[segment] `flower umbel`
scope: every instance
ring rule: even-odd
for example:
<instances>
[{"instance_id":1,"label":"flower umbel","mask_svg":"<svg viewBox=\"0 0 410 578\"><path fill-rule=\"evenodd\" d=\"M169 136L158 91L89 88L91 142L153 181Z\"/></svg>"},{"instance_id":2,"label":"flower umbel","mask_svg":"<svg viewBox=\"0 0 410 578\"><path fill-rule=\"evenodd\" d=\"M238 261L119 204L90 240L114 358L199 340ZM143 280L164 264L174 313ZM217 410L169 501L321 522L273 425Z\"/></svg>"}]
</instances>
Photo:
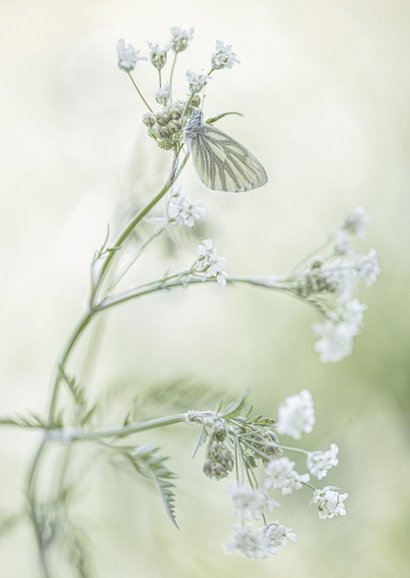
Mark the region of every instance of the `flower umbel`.
<instances>
[{"instance_id":1,"label":"flower umbel","mask_svg":"<svg viewBox=\"0 0 410 578\"><path fill-rule=\"evenodd\" d=\"M309 482L309 474L299 474L294 470L295 462L292 461L287 457L280 458L271 460L266 467L265 472L265 487L268 489L279 489L283 495L291 494L294 490L298 490L302 488L304 483Z\"/></svg>"},{"instance_id":2,"label":"flower umbel","mask_svg":"<svg viewBox=\"0 0 410 578\"><path fill-rule=\"evenodd\" d=\"M346 513L344 502L348 496L348 493L340 494L335 487L327 486L324 488L315 490L313 494L312 503L317 504L319 516L322 519L330 519L339 516L344 516Z\"/></svg>"},{"instance_id":3,"label":"flower umbel","mask_svg":"<svg viewBox=\"0 0 410 578\"><path fill-rule=\"evenodd\" d=\"M217 255L216 249L213 241L209 239L206 239L198 246L197 251L199 256L192 269L197 273L204 275L204 278L215 279L219 285L224 286L226 285L226 274L225 270L226 262L224 258Z\"/></svg>"},{"instance_id":4,"label":"flower umbel","mask_svg":"<svg viewBox=\"0 0 410 578\"><path fill-rule=\"evenodd\" d=\"M339 447L334 443L332 443L329 450L323 451L319 451L309 452L308 455L306 464L309 472L313 475L319 480L324 478L332 467L337 466L339 462L338 457Z\"/></svg>"},{"instance_id":5,"label":"flower umbel","mask_svg":"<svg viewBox=\"0 0 410 578\"><path fill-rule=\"evenodd\" d=\"M279 434L286 434L296 439L300 439L302 433L310 433L313 429L315 422L315 413L311 393L307 390L303 390L298 394L287 397L280 405L278 411L278 419L276 427Z\"/></svg>"},{"instance_id":6,"label":"flower umbel","mask_svg":"<svg viewBox=\"0 0 410 578\"><path fill-rule=\"evenodd\" d=\"M232 68L234 64L238 63L240 62L235 54L232 49L232 46L227 44L220 40L216 40L216 47L211 59L211 63L212 69L217 70L225 68Z\"/></svg>"},{"instance_id":7,"label":"flower umbel","mask_svg":"<svg viewBox=\"0 0 410 578\"><path fill-rule=\"evenodd\" d=\"M168 217L169 221L181 225L183 225L190 228L205 215L205 209L201 203L191 203L182 193L179 189L171 189L167 206Z\"/></svg>"},{"instance_id":8,"label":"flower umbel","mask_svg":"<svg viewBox=\"0 0 410 578\"><path fill-rule=\"evenodd\" d=\"M130 72L135 69L136 65L138 61L147 60L145 57L139 57L139 50L136 51L131 44L126 45L124 40L120 39L117 44L118 64L119 68L126 72Z\"/></svg>"}]
</instances>

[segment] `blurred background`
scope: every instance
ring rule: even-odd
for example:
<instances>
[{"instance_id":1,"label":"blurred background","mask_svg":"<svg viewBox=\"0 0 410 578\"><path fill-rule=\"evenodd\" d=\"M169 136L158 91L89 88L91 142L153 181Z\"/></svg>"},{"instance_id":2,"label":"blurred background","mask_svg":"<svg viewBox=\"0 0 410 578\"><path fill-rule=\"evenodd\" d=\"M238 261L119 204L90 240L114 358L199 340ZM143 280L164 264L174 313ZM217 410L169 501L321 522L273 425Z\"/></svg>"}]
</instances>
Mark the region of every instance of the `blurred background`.
<instances>
[{"instance_id":1,"label":"blurred background","mask_svg":"<svg viewBox=\"0 0 410 578\"><path fill-rule=\"evenodd\" d=\"M216 38L232 44L242 64L216 74L208 88L205 109L208 116L235 109L246 117L228 117L217 125L248 147L262 161L269 175L268 187L239 195L212 192L202 186L190 165L181 180L188 197L202 202L207 210L205 235L213 238L231 273L283 274L313 247L318 246L351 209L362 204L373 219L362 248L378 250L382 273L376 285L360 295L368 305L364 329L355 342L353 355L339 364L322 365L313 349L312 310L284 296L249 288L200 287L147 298L110 312L100 328L95 367L88 368L87 387L93 396L107 395L106 423L115 423L135 393L173 384L193 384L187 400L219 389L235 395L250 387L256 408L273 417L282 398L307 387L315 399L317 425L303 442L307 448L326 449L332 440L341 448L340 466L324 481L349 491L348 517L322 522L309 506L308 491L282 499L281 522L293 528L299 539L267 561L255 562L223 552L234 522L225 484L203 478L201 457L190 460L196 429L187 427L157 431L140 439L160 444L171 458L170 466L179 473L177 504L179 532L168 522L156 494L141 481L120 475L102 458L84 477L83 462L92 460L94 448L86 446L76 454L69 472L70 481L82 480L75 514L92 539L94 576L125 578L241 576L344 577L405 578L409 567L409 337L410 150L409 5L408 0L223 1L102 1L1 0L1 139L2 208L0 216L1 283L0 414L44 412L53 364L81 310L87 294L91 256L105 238L106 226L158 188L167 170L168 156L154 148L139 120L144 110L127 78L116 66L115 44L122 37L147 54L146 40L166 44L171 26L196 29L190 49L181 54L175 77L183 97L185 71L207 68ZM36 433L2 428L0 434L0 512L15 512L23 505L25 470L39 439ZM27 578L39 577L32 528L24 522L0 540L0 575ZM150 279L153 271L175 265L175 256L153 250L138 269L139 278ZM134 75L148 96L155 88L155 72L148 63L139 63ZM88 341L97 338L91 331L82 342L72 367L82 367ZM158 396L152 415L165 415L169 409L166 397ZM182 255L190 262L196 242L187 247L180 238ZM70 576L57 559L55 576Z\"/></svg>"}]
</instances>

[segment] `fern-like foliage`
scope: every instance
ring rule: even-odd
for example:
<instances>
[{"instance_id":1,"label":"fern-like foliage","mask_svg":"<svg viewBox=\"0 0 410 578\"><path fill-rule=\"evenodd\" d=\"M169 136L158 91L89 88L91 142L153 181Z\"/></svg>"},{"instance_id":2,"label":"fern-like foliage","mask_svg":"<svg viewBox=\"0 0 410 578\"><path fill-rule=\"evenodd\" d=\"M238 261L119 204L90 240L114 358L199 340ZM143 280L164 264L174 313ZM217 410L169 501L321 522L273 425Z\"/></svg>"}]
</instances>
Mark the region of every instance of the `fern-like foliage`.
<instances>
[{"instance_id":1,"label":"fern-like foliage","mask_svg":"<svg viewBox=\"0 0 410 578\"><path fill-rule=\"evenodd\" d=\"M6 425L19 427L24 428L38 429L47 430L59 429L63 427L63 423L61 414L56 416L52 421L50 421L39 415L34 413L31 413L26 416L18 414L14 416L6 416L0 418L0 425Z\"/></svg>"},{"instance_id":2,"label":"fern-like foliage","mask_svg":"<svg viewBox=\"0 0 410 578\"><path fill-rule=\"evenodd\" d=\"M175 496L174 491L175 485L173 482L178 476L169 469L165 463L168 457L159 455L160 448L154 446L150 444L146 444L135 448L117 446L115 449L119 450L139 474L145 478L154 481L163 503L165 509L168 516L174 525L178 528L175 513Z\"/></svg>"}]
</instances>

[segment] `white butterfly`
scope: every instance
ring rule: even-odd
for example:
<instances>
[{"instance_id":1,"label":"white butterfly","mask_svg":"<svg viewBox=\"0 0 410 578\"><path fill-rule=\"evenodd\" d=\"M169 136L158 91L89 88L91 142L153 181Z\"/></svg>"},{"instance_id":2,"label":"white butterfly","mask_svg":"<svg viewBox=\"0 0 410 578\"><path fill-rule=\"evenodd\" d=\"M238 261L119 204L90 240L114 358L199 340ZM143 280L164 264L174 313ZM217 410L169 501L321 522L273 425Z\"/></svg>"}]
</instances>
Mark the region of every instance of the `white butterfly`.
<instances>
[{"instance_id":1,"label":"white butterfly","mask_svg":"<svg viewBox=\"0 0 410 578\"><path fill-rule=\"evenodd\" d=\"M265 185L268 179L265 169L255 156L242 145L218 129L208 124L203 124L203 113L194 109L184 130L184 138L191 153L195 167L202 182L209 188L215 190L234 192L240 192L254 189Z\"/></svg>"}]
</instances>

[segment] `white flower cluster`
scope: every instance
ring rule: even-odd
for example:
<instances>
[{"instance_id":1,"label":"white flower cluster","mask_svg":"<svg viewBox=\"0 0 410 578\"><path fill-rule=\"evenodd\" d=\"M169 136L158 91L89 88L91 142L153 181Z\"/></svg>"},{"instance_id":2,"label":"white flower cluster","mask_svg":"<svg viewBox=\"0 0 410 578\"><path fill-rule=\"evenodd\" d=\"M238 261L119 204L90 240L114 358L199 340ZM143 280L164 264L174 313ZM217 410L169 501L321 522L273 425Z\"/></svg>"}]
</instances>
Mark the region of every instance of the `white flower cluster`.
<instances>
[{"instance_id":1,"label":"white flower cluster","mask_svg":"<svg viewBox=\"0 0 410 578\"><path fill-rule=\"evenodd\" d=\"M191 203L179 189L171 189L170 194L168 198L167 209L168 218L169 222L185 226L190 228L205 215L205 209L200 202Z\"/></svg>"},{"instance_id":2,"label":"white flower cluster","mask_svg":"<svg viewBox=\"0 0 410 578\"><path fill-rule=\"evenodd\" d=\"M328 451L309 451L278 445L279 448L302 452L307 455L306 463L309 473L300 474L295 469L295 462L286 457L272 456L265 461L263 489L244 483L232 483L228 492L233 501L235 514L241 521L242 525L233 528L233 541L225 545L228 551L236 550L251 559L261 559L277 552L277 548L288 540L294 542L295 536L292 530L283 526L277 521L267 524L266 515L281 505L270 497L270 491L280 491L282 495L288 495L306 486L313 488L313 496L311 502L317 505L320 519L328 519L346 514L344 503L348 495L339 493L335 487L327 486L322 489L316 489L310 483L310 475L320 479L324 478L330 469L338 464L338 456L339 448L332 442ZM298 439L302 432L311 432L315 421L315 415L312 397L309 391L303 390L298 394L286 398L280 406L277 427L281 425L281 430ZM256 530L252 528L252 520L263 520L264 526ZM224 424L223 435L229 435L229 431Z\"/></svg>"},{"instance_id":3,"label":"white flower cluster","mask_svg":"<svg viewBox=\"0 0 410 578\"><path fill-rule=\"evenodd\" d=\"M363 237L370 220L363 207L358 207L347 216L342 226L335 230L330 237L333 244L333 254L327 259L316 257L312 259L308 267L299 272L295 277L298 295L306 299L318 303L321 295L334 295L336 302L334 309L328 309L327 305L323 306L324 319L322 323L316 323L313 327L314 331L319 338L315 345L315 349L319 353L321 362L336 362L341 360L351 353L353 345L353 339L360 331L363 320L363 313L366 307L357 300L356 296L360 281L370 287L376 280L380 272L376 251L372 249L366 254L357 254L353 248L351 241L352 236Z\"/></svg>"},{"instance_id":4,"label":"white flower cluster","mask_svg":"<svg viewBox=\"0 0 410 578\"><path fill-rule=\"evenodd\" d=\"M219 285L224 286L226 285L226 273L225 269L226 265L226 261L224 258L217 255L216 249L213 241L209 239L206 239L197 247L198 257L193 267L195 273L201 273L205 279L215 279Z\"/></svg>"},{"instance_id":5,"label":"white flower cluster","mask_svg":"<svg viewBox=\"0 0 410 578\"><path fill-rule=\"evenodd\" d=\"M167 53L171 46L171 43L161 48L159 44L153 44L149 41L148 44L150 51L150 58L151 62L155 68L160 72L167 62Z\"/></svg>"},{"instance_id":6,"label":"white flower cluster","mask_svg":"<svg viewBox=\"0 0 410 578\"><path fill-rule=\"evenodd\" d=\"M264 559L271 555L276 554L278 547L285 544L287 540L295 543L296 537L292 530L281 525L277 521L255 531L246 525L236 526L233 531L233 542L226 544L227 551L231 551L236 550L245 556L251 559Z\"/></svg>"},{"instance_id":7,"label":"white flower cluster","mask_svg":"<svg viewBox=\"0 0 410 578\"><path fill-rule=\"evenodd\" d=\"M171 27L172 38L171 43L173 50L177 53L182 51L186 49L190 40L193 38L194 29L192 28L188 31L182 29L178 27Z\"/></svg>"},{"instance_id":8,"label":"white flower cluster","mask_svg":"<svg viewBox=\"0 0 410 578\"><path fill-rule=\"evenodd\" d=\"M136 65L138 61L147 60L145 57L139 57L139 50L136 51L134 47L130 44L126 45L124 40L120 39L117 45L118 65L120 69L126 72L130 72L135 69Z\"/></svg>"},{"instance_id":9,"label":"white flower cluster","mask_svg":"<svg viewBox=\"0 0 410 578\"><path fill-rule=\"evenodd\" d=\"M329 450L325 451L317 451L309 452L308 455L306 464L309 472L319 480L323 479L331 468L337 466L339 462L338 457L339 447L334 443L332 443Z\"/></svg>"},{"instance_id":10,"label":"white flower cluster","mask_svg":"<svg viewBox=\"0 0 410 578\"><path fill-rule=\"evenodd\" d=\"M340 361L352 352L353 344L353 339L359 332L362 326L363 320L363 313L366 309L366 305L362 304L356 299L351 299L353 300L341 302L335 310L328 312L325 320L321 323L315 323L313 326L314 333L319 337L315 344L315 350L319 353L320 359L323 363Z\"/></svg>"},{"instance_id":11,"label":"white flower cluster","mask_svg":"<svg viewBox=\"0 0 410 578\"><path fill-rule=\"evenodd\" d=\"M282 495L286 495L291 494L295 490L301 489L304 483L308 483L310 478L309 474L300 474L295 471L295 462L291 461L288 457L282 457L282 458L270 460L265 470L265 487L268 489L276 489L281 490Z\"/></svg>"},{"instance_id":12,"label":"white flower cluster","mask_svg":"<svg viewBox=\"0 0 410 578\"><path fill-rule=\"evenodd\" d=\"M331 486L327 486L324 488L315 490L313 496L312 503L317 504L320 519L330 519L339 516L345 516L346 512L344 502L348 496L347 492L342 494L337 491L337 489Z\"/></svg>"},{"instance_id":13,"label":"white flower cluster","mask_svg":"<svg viewBox=\"0 0 410 578\"><path fill-rule=\"evenodd\" d=\"M249 485L245 484L231 483L229 490L228 495L232 497L234 503L235 515L243 520L252 519L256 520L262 518L264 512L271 512L275 507L279 507L278 503L271 499L266 491L262 489L252 489Z\"/></svg>"},{"instance_id":14,"label":"white flower cluster","mask_svg":"<svg viewBox=\"0 0 410 578\"><path fill-rule=\"evenodd\" d=\"M287 397L280 405L278 411L278 420L276 426L277 433L288 435L296 439L300 439L302 433L310 433L313 429L315 422L315 414L312 396L308 390L303 390L298 394Z\"/></svg>"},{"instance_id":15,"label":"white flower cluster","mask_svg":"<svg viewBox=\"0 0 410 578\"><path fill-rule=\"evenodd\" d=\"M220 40L216 40L216 47L211 59L211 63L212 69L217 70L225 68L232 68L233 65L240 62L235 54L232 49L232 46L227 44Z\"/></svg>"},{"instance_id":16,"label":"white flower cluster","mask_svg":"<svg viewBox=\"0 0 410 578\"><path fill-rule=\"evenodd\" d=\"M203 74L197 74L189 70L186 72L186 76L191 94L199 93L211 78L209 75Z\"/></svg>"},{"instance_id":17,"label":"white flower cluster","mask_svg":"<svg viewBox=\"0 0 410 578\"><path fill-rule=\"evenodd\" d=\"M155 99L157 103L166 106L170 100L170 87L169 83L165 83L163 86L158 89L155 93Z\"/></svg>"}]
</instances>

